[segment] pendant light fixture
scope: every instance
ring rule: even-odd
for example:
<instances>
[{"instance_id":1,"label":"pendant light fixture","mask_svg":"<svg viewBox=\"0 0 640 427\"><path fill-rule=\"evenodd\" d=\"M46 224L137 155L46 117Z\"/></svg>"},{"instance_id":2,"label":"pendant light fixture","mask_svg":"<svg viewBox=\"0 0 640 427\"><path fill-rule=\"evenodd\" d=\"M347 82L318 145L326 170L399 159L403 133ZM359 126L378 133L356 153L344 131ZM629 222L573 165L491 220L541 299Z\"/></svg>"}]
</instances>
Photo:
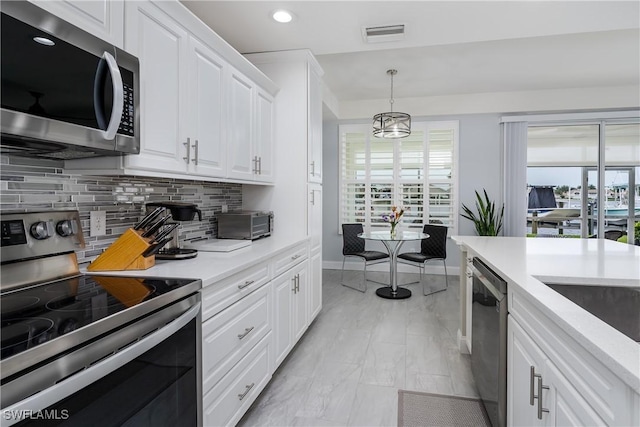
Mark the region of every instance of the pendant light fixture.
<instances>
[{"instance_id":1,"label":"pendant light fixture","mask_svg":"<svg viewBox=\"0 0 640 427\"><path fill-rule=\"evenodd\" d=\"M409 136L411 133L411 117L409 114L400 112L393 112L393 105L394 101L393 96L393 76L397 74L397 70L391 69L386 72L391 78L391 88L390 111L388 112L376 114L373 119L373 135L376 137L392 139L395 138L403 138Z\"/></svg>"}]
</instances>

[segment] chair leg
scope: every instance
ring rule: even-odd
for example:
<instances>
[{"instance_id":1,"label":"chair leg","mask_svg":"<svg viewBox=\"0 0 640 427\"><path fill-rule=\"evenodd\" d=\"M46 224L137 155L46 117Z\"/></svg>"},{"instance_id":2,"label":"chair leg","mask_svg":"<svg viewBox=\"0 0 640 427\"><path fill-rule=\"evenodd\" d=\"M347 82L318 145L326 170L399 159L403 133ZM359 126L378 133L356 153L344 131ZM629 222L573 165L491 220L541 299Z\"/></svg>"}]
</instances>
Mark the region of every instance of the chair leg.
<instances>
[{"instance_id":1,"label":"chair leg","mask_svg":"<svg viewBox=\"0 0 640 427\"><path fill-rule=\"evenodd\" d=\"M443 261L445 268L445 287L441 289L435 290L427 293L426 290L426 286L425 288L426 283L423 283L423 294L426 296L436 293L440 292L445 291L448 289L448 277L445 260L443 260ZM423 266L424 268L424 263Z\"/></svg>"},{"instance_id":2,"label":"chair leg","mask_svg":"<svg viewBox=\"0 0 640 427\"><path fill-rule=\"evenodd\" d=\"M344 286L364 293L366 290L366 263L365 261L364 270L365 277L364 286L364 290L362 290L356 287L348 285L349 284L344 283L343 277L344 275L344 269L346 258L347 257L343 257L343 262L342 266L341 279L340 283Z\"/></svg>"}]
</instances>

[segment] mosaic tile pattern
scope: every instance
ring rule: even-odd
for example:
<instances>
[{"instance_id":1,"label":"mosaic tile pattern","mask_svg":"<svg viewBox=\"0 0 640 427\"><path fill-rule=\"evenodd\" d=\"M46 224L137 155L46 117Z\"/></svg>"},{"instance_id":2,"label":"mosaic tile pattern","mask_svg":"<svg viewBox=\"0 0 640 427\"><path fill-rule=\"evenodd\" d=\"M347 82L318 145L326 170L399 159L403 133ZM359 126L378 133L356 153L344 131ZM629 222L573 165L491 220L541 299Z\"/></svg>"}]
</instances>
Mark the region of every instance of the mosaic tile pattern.
<instances>
[{"instance_id":1,"label":"mosaic tile pattern","mask_svg":"<svg viewBox=\"0 0 640 427\"><path fill-rule=\"evenodd\" d=\"M161 201L177 201L195 203L202 211L202 221L182 222L180 235L181 242L216 236L217 230L215 214L222 212L222 206L226 205L230 211L242 209L242 186L238 184L219 183L161 178L121 176L93 176L68 174L63 171L61 162L47 160L0 156L0 211L79 210L87 248L77 252L79 262L88 262L103 251L121 234L141 218L145 211L145 203ZM107 211L107 232L105 236L89 237L89 213L95 210Z\"/></svg>"}]
</instances>

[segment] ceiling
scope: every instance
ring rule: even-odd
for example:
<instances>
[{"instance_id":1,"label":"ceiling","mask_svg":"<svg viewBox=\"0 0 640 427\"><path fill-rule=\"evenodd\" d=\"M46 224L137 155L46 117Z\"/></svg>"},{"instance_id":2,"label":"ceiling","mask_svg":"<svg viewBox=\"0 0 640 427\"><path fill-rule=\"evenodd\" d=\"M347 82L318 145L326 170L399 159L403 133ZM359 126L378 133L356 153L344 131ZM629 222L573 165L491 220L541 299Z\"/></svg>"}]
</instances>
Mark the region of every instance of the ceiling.
<instances>
[{"instance_id":1,"label":"ceiling","mask_svg":"<svg viewBox=\"0 0 640 427\"><path fill-rule=\"evenodd\" d=\"M513 1L508 2L470 1L207 1L181 0L185 5L241 53L310 48L324 70L324 81L339 101L352 101L388 98L391 84L385 70L392 68L399 70L394 82L394 98L558 89L640 85L640 1ZM406 32L404 39L396 42L365 43L362 36L362 27L405 24ZM288 9L295 14L294 22L281 25L270 19L270 12L280 8Z\"/></svg>"}]
</instances>

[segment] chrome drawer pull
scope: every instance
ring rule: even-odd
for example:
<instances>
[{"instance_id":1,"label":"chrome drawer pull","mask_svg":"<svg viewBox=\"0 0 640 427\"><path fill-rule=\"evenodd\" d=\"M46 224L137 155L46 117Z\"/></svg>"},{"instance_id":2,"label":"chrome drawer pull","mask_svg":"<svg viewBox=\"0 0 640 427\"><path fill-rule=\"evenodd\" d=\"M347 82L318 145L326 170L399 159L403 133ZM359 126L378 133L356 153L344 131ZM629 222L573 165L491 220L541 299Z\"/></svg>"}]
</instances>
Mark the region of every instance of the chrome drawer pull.
<instances>
[{"instance_id":1,"label":"chrome drawer pull","mask_svg":"<svg viewBox=\"0 0 640 427\"><path fill-rule=\"evenodd\" d=\"M255 383L251 383L250 385L246 385L246 389L244 393L238 394L238 396L239 400L243 400L243 399L252 388L254 387Z\"/></svg>"},{"instance_id":2,"label":"chrome drawer pull","mask_svg":"<svg viewBox=\"0 0 640 427\"><path fill-rule=\"evenodd\" d=\"M301 255L300 254L296 254L296 255L291 257L291 260L295 260L301 257Z\"/></svg>"},{"instance_id":3,"label":"chrome drawer pull","mask_svg":"<svg viewBox=\"0 0 640 427\"><path fill-rule=\"evenodd\" d=\"M243 289L254 283L254 280L249 280L251 281L245 281L245 283L241 285L238 285L238 289Z\"/></svg>"},{"instance_id":4,"label":"chrome drawer pull","mask_svg":"<svg viewBox=\"0 0 640 427\"><path fill-rule=\"evenodd\" d=\"M249 328L245 328L245 332L237 335L238 339L242 339L250 333L254 328L253 326Z\"/></svg>"}]
</instances>

